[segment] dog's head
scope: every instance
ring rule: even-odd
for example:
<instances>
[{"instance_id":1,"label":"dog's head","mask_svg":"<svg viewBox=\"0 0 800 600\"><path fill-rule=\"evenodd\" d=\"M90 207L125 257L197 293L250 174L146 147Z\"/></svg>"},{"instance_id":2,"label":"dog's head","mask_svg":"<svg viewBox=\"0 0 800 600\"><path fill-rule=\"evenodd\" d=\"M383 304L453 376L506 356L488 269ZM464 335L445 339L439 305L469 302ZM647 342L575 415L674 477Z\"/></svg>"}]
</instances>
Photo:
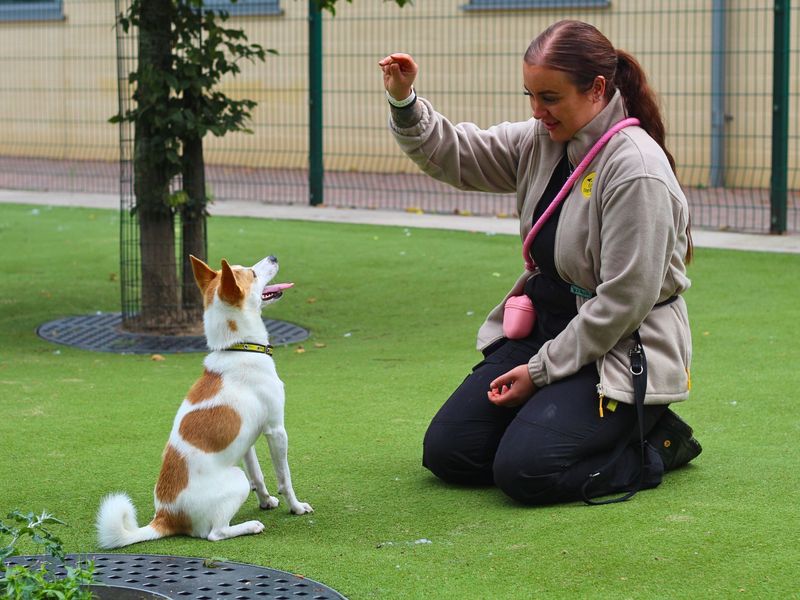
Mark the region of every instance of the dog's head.
<instances>
[{"instance_id":1,"label":"dog's head","mask_svg":"<svg viewBox=\"0 0 800 600\"><path fill-rule=\"evenodd\" d=\"M269 304L276 302L283 294L283 290L293 286L293 283L269 284L279 270L277 257L268 256L251 267L231 266L224 258L221 262L221 269L217 271L209 267L205 262L190 255L195 280L203 296L206 309L218 298L226 304L240 309L251 308L260 309Z\"/></svg>"}]
</instances>

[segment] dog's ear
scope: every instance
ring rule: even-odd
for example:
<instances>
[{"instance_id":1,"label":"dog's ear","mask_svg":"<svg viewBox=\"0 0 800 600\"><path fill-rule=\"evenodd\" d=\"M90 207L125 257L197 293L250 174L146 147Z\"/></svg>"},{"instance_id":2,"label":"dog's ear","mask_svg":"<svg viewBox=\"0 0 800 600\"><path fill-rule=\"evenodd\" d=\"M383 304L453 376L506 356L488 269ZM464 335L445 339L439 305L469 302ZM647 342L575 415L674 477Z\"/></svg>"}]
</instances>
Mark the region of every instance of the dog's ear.
<instances>
[{"instance_id":1,"label":"dog's ear","mask_svg":"<svg viewBox=\"0 0 800 600\"><path fill-rule=\"evenodd\" d=\"M234 274L228 262L222 258L221 280L218 292L220 298L228 304L236 306L241 304L244 297L244 292L237 282Z\"/></svg>"},{"instance_id":2,"label":"dog's ear","mask_svg":"<svg viewBox=\"0 0 800 600\"><path fill-rule=\"evenodd\" d=\"M217 276L217 272L210 268L206 263L192 255L189 255L195 280L201 292L204 292L212 280Z\"/></svg>"}]
</instances>

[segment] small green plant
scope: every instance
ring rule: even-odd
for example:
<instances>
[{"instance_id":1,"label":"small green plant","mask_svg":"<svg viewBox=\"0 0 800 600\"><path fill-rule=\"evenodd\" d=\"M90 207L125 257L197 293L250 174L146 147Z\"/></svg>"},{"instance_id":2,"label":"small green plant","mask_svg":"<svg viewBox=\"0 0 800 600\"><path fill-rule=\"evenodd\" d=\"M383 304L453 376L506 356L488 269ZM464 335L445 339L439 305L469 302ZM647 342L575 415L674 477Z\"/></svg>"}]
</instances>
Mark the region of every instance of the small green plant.
<instances>
[{"instance_id":1,"label":"small green plant","mask_svg":"<svg viewBox=\"0 0 800 600\"><path fill-rule=\"evenodd\" d=\"M66 575L57 579L43 563L37 570L21 565L12 566L6 565L0 581L0 596L12 600L91 600L93 593L85 586L94 582L93 563L89 562L86 567L73 567L65 565ZM43 548L46 553L62 563L65 557L62 541L50 530L49 525L64 525L63 522L44 511L39 515L14 510L7 515L8 523L0 520L0 537L10 537L10 541L6 546L0 547L0 564L8 558L20 554L16 546L20 540L27 537L35 545Z\"/></svg>"}]
</instances>

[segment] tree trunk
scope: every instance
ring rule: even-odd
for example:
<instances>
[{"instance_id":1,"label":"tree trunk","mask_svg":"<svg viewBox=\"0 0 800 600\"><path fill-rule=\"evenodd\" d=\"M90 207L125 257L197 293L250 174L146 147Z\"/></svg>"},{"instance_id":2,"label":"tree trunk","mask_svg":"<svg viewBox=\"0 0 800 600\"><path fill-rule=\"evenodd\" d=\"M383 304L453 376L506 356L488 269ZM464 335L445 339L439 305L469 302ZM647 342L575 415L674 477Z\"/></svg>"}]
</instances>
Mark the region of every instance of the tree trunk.
<instances>
[{"instance_id":1,"label":"tree trunk","mask_svg":"<svg viewBox=\"0 0 800 600\"><path fill-rule=\"evenodd\" d=\"M140 231L141 291L140 313L138 318L125 322L126 328L138 331L174 333L183 326L178 292L179 288L175 258L174 216L167 203L170 179L170 166L163 136L150 111L136 120L134 150L134 190ZM142 0L139 30L138 67L140 77L134 99L148 97L153 94L161 94L166 102L169 97L169 89L159 77L145 76L149 68L156 74L169 71L172 63L171 50L171 28L172 0Z\"/></svg>"},{"instance_id":2,"label":"tree trunk","mask_svg":"<svg viewBox=\"0 0 800 600\"><path fill-rule=\"evenodd\" d=\"M188 197L187 202L181 208L182 238L183 243L182 262L183 283L182 290L182 305L186 322L202 322L203 306L202 298L196 285L189 259L190 254L207 262L206 209L206 188L202 137L193 137L183 140L182 170L183 188Z\"/></svg>"},{"instance_id":3,"label":"tree trunk","mask_svg":"<svg viewBox=\"0 0 800 600\"><path fill-rule=\"evenodd\" d=\"M172 215L158 212L139 212L141 265L141 312L131 328L139 331L155 333L172 334L180 333L185 326L179 299L179 291L175 254L174 219Z\"/></svg>"}]
</instances>

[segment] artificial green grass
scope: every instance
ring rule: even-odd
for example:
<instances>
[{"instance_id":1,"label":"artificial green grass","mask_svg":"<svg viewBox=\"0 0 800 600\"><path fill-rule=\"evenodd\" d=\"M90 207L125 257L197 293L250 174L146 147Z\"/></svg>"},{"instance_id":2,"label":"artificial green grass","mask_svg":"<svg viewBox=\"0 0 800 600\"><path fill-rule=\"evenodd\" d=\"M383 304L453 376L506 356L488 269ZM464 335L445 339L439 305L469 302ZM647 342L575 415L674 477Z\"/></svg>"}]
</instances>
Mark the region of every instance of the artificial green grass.
<instances>
[{"instance_id":1,"label":"artificial green grass","mask_svg":"<svg viewBox=\"0 0 800 600\"><path fill-rule=\"evenodd\" d=\"M290 462L297 496L315 506L313 515L290 516L285 508L262 512L251 496L236 520L259 518L267 525L264 534L214 543L180 536L131 546L121 552L217 557L299 573L333 587L350 598L658 598L797 597L797 561L798 433L800 256L699 249L690 271L694 284L686 296L694 334L693 395L676 410L692 424L705 449L693 465L668 475L659 488L640 493L629 503L594 508L576 504L538 508L520 507L494 488L464 489L439 483L420 466L421 438L431 417L477 359L473 336L485 313L500 299L521 269L518 238L431 230L215 217L209 221L210 257L248 265L272 252L282 261L280 280L297 284L266 315L309 327L311 340L275 351L278 370L286 385ZM166 355L166 360L90 352L48 343L34 335L37 325L63 316L119 311L118 216L114 211L1 205L0 222L0 517L13 508L51 511L70 525L60 531L68 552L97 552L93 523L100 497L118 489L130 493L143 524L152 514L152 491L175 410L201 370L202 354ZM257 448L269 484L274 481L264 441Z\"/></svg>"}]
</instances>

